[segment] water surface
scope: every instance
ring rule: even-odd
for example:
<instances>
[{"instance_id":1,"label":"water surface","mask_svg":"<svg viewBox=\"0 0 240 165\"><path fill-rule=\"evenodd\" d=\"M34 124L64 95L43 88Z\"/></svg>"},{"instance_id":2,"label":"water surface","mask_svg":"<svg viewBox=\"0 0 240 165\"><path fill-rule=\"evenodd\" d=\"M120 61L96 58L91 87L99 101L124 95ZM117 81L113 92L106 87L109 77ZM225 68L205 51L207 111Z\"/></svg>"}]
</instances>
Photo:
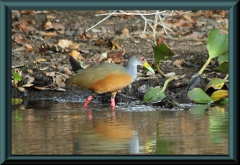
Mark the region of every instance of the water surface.
<instances>
[{"instance_id":1,"label":"water surface","mask_svg":"<svg viewBox=\"0 0 240 165\"><path fill-rule=\"evenodd\" d=\"M16 109L12 110L12 155L19 155L83 155L87 154L94 155L107 155L111 154L116 155L147 154L156 155L183 155L187 154L202 155L213 155L220 154L228 155L228 112L226 107L194 106L190 110L178 109L162 109L159 107L131 104L133 105L118 105L114 111L110 109L108 105L104 105L91 103L87 109L82 108L82 103L72 103L49 101L30 101Z\"/></svg>"}]
</instances>

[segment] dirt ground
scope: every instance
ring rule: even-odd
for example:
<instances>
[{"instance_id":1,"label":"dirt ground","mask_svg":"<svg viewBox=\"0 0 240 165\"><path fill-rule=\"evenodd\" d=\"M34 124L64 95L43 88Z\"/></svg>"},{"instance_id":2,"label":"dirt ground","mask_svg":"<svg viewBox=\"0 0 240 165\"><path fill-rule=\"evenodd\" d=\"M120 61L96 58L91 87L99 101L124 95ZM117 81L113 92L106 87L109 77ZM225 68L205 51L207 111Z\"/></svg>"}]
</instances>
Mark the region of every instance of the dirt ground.
<instances>
[{"instance_id":1,"label":"dirt ground","mask_svg":"<svg viewBox=\"0 0 240 165\"><path fill-rule=\"evenodd\" d=\"M108 15L98 16L94 14L104 14L114 12L112 11L76 11L12 11L12 71L21 74L23 78L21 82L12 86L12 97L23 98L27 100L43 100L48 99L60 101L83 101L92 91L69 86L65 86L65 81L75 74L72 70L69 60L69 55L74 51L80 53L84 59L83 66L91 66L110 59L114 62L124 65L129 56L136 54L140 54L145 56L150 65L154 68L152 42L154 41L152 29L148 25L144 35L142 35L145 23L143 18L138 15L131 15L121 14L111 16L103 22L86 32L87 30L107 16ZM187 75L182 79L172 81L168 86L166 93L169 98L173 98L179 101L182 97L186 89L189 80L193 74L198 72L207 59L208 55L206 44L208 34L212 29L221 27L221 21L228 24L228 15L227 11L192 11L188 13L183 13L187 11L175 11L166 16L164 25L172 31L166 30L167 34L162 26L157 26L156 38L164 37L164 42L174 51L174 56L159 63L161 70L166 74L173 72L175 75ZM155 87L158 86L162 87L166 78L161 77L156 71L156 75L146 75L143 68L139 67L138 71L141 73L140 78L131 84L131 88L127 87L122 90L116 97L116 102L128 102L129 100L142 100L144 94L139 90L143 85ZM199 88L203 87L208 83L210 78L217 77L223 78L226 74L210 70L218 65L215 58L211 63L204 72ZM105 102L109 102L110 98L110 94L106 94L106 98L104 94L97 97L96 101ZM101 55L107 51L107 58L100 60ZM145 16L149 19L154 20L154 16ZM72 43L72 47L66 45ZM124 11L130 13L135 11ZM149 13L154 11L146 11Z\"/></svg>"}]
</instances>

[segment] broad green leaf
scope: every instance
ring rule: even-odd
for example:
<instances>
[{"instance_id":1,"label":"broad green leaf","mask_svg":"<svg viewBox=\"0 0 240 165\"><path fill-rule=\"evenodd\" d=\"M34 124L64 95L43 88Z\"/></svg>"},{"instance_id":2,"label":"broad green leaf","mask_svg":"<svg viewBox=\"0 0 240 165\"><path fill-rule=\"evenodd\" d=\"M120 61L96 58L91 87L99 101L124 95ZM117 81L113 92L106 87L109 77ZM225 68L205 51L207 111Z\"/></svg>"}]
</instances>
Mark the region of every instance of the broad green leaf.
<instances>
[{"instance_id":1,"label":"broad green leaf","mask_svg":"<svg viewBox=\"0 0 240 165\"><path fill-rule=\"evenodd\" d=\"M215 89L222 89L223 86L225 82L226 82L228 81L223 79L217 78L215 78L211 80L206 86L204 91L205 91L209 88L211 87Z\"/></svg>"},{"instance_id":2,"label":"broad green leaf","mask_svg":"<svg viewBox=\"0 0 240 165\"><path fill-rule=\"evenodd\" d=\"M228 73L228 62L224 62L218 66L212 69L214 70L218 70L225 73Z\"/></svg>"},{"instance_id":3,"label":"broad green leaf","mask_svg":"<svg viewBox=\"0 0 240 165\"><path fill-rule=\"evenodd\" d=\"M228 53L227 53L220 55L218 58L218 63L219 65L225 62L228 62Z\"/></svg>"},{"instance_id":4,"label":"broad green leaf","mask_svg":"<svg viewBox=\"0 0 240 165\"><path fill-rule=\"evenodd\" d=\"M160 60L164 60L174 55L174 54L171 49L170 49L164 44L159 44L161 45L153 46L154 54L155 62L159 62Z\"/></svg>"},{"instance_id":5,"label":"broad green leaf","mask_svg":"<svg viewBox=\"0 0 240 165\"><path fill-rule=\"evenodd\" d=\"M200 88L196 88L192 89L192 90L188 92L188 97L196 103L210 103L214 101Z\"/></svg>"},{"instance_id":6,"label":"broad green leaf","mask_svg":"<svg viewBox=\"0 0 240 165\"><path fill-rule=\"evenodd\" d=\"M228 50L228 35L224 34L219 34L220 30L221 29L215 29L211 30L211 31L208 36L207 45L208 52L210 57L213 58L214 58L222 54L227 52Z\"/></svg>"},{"instance_id":7,"label":"broad green leaf","mask_svg":"<svg viewBox=\"0 0 240 165\"><path fill-rule=\"evenodd\" d=\"M15 72L13 72L12 75L15 80L20 81L22 80L22 76Z\"/></svg>"},{"instance_id":8,"label":"broad green leaf","mask_svg":"<svg viewBox=\"0 0 240 165\"><path fill-rule=\"evenodd\" d=\"M158 89L151 87L150 87L144 95L143 101L144 100L146 102L159 102L167 96L163 93L163 92Z\"/></svg>"},{"instance_id":9,"label":"broad green leaf","mask_svg":"<svg viewBox=\"0 0 240 165\"><path fill-rule=\"evenodd\" d=\"M220 100L220 104L225 105L229 104L228 103L228 98L224 98L221 102Z\"/></svg>"},{"instance_id":10,"label":"broad green leaf","mask_svg":"<svg viewBox=\"0 0 240 165\"><path fill-rule=\"evenodd\" d=\"M211 99L215 102L224 98L228 97L228 90L219 90L215 91L211 96Z\"/></svg>"}]
</instances>

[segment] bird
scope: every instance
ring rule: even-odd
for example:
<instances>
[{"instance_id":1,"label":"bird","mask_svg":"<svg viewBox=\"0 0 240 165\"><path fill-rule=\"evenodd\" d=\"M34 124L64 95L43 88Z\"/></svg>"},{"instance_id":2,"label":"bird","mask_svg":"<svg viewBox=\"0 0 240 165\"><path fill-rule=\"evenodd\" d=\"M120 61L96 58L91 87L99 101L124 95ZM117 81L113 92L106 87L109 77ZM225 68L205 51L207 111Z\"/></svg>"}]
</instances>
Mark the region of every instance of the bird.
<instances>
[{"instance_id":1,"label":"bird","mask_svg":"<svg viewBox=\"0 0 240 165\"><path fill-rule=\"evenodd\" d=\"M66 81L66 85L74 85L79 87L82 88L88 89L100 94L107 93L111 93L111 97L110 106L115 109L115 97L117 93L118 92L125 87L129 85L136 80L137 76L137 66L139 65L144 67L154 74L155 74L154 70L152 68L146 60L145 56L139 55L134 55L129 58L129 59L125 67L121 65L112 63L100 63L100 64L85 68L86 69L81 69L80 70L81 66L74 69L79 69L77 73L73 77ZM83 107L86 108L93 98L93 95L89 95L91 96L88 96L85 102ZM71 61L72 65L73 61Z\"/></svg>"}]
</instances>

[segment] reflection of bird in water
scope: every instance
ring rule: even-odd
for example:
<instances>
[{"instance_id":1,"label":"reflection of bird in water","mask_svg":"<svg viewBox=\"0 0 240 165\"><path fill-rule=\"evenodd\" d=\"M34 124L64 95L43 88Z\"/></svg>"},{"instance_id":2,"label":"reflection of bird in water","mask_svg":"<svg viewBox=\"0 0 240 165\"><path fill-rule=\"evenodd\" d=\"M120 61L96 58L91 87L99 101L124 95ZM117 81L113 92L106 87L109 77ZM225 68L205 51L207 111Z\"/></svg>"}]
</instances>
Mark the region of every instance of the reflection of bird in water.
<instances>
[{"instance_id":1,"label":"reflection of bird in water","mask_svg":"<svg viewBox=\"0 0 240 165\"><path fill-rule=\"evenodd\" d=\"M81 132L81 135L79 135L79 142L83 151L88 150L94 150L94 154L105 154L103 153L109 154L109 152L113 154L137 154L138 152L138 137L135 132L131 129L131 125L124 124L120 122L116 121L116 119L111 120L107 119L95 119L91 121L93 125L90 127L85 132Z\"/></svg>"}]
</instances>

